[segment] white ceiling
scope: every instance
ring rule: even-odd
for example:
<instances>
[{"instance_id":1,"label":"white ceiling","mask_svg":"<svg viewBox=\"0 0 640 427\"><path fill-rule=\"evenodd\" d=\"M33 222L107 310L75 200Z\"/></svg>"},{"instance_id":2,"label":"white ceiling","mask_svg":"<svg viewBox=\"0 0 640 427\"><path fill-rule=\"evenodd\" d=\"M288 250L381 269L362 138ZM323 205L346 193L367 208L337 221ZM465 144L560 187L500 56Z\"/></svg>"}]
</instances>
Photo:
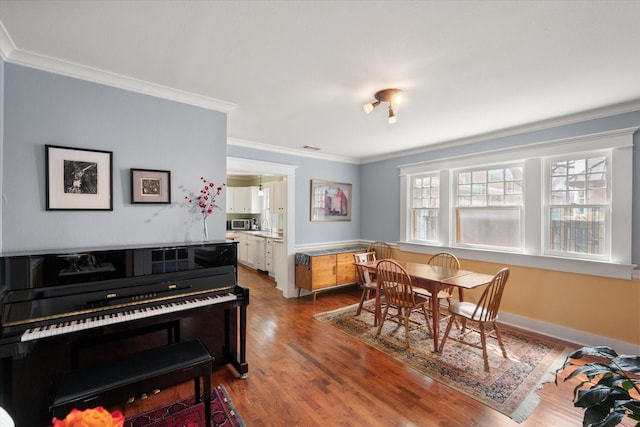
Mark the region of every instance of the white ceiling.
<instances>
[{"instance_id":1,"label":"white ceiling","mask_svg":"<svg viewBox=\"0 0 640 427\"><path fill-rule=\"evenodd\" d=\"M321 148L318 154L347 161L362 162L400 151L413 150L441 143L458 143L476 137L555 118L597 110L601 114L637 107L640 100L640 1L167 1L62 1L0 0L0 51L6 61L106 83L228 112L228 136L231 142L256 146L265 144L287 150L300 150L304 144ZM372 100L376 90L396 87L405 91L404 102L397 109L398 123L387 125L385 105L365 116L361 105Z\"/></svg>"}]
</instances>

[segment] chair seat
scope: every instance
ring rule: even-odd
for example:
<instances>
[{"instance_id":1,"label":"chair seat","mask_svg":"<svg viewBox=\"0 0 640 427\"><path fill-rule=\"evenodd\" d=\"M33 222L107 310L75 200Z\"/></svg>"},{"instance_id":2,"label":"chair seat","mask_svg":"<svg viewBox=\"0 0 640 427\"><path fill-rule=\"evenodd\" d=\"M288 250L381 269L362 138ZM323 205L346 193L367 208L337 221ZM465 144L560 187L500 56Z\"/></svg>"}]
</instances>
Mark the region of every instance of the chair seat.
<instances>
[{"instance_id":1,"label":"chair seat","mask_svg":"<svg viewBox=\"0 0 640 427\"><path fill-rule=\"evenodd\" d=\"M482 293L477 304L455 300L450 301L448 310L451 315L444 335L440 345L439 351L442 352L452 327L458 316L464 319L460 336L456 341L478 348L482 349L484 362L484 371L489 372L490 368L488 359L487 346L487 337L491 336L497 339L504 358L509 357L502 341L499 328L497 322L500 303L505 286L510 272L509 268L502 268L493 278ZM467 335L466 328L472 331L480 333L480 345L476 342L468 342L464 339ZM468 327L467 322L477 323L477 329Z\"/></svg>"},{"instance_id":2,"label":"chair seat","mask_svg":"<svg viewBox=\"0 0 640 427\"><path fill-rule=\"evenodd\" d=\"M477 307L475 304L468 302L461 302L456 300L452 300L449 306L449 311L455 314L474 321L479 321L482 317L485 312L484 308L479 307L474 317L474 312ZM492 320L497 320L498 316L497 316Z\"/></svg>"},{"instance_id":3,"label":"chair seat","mask_svg":"<svg viewBox=\"0 0 640 427\"><path fill-rule=\"evenodd\" d=\"M377 290L378 288L378 286L377 281L371 281L373 282L369 282L362 284L360 284L360 288L364 290Z\"/></svg>"},{"instance_id":4,"label":"chair seat","mask_svg":"<svg viewBox=\"0 0 640 427\"><path fill-rule=\"evenodd\" d=\"M431 294L427 289L414 287L413 289L414 293L429 298L431 297ZM437 298L440 299L447 299L452 298L452 296L449 292L442 290L438 292L438 294Z\"/></svg>"}]
</instances>

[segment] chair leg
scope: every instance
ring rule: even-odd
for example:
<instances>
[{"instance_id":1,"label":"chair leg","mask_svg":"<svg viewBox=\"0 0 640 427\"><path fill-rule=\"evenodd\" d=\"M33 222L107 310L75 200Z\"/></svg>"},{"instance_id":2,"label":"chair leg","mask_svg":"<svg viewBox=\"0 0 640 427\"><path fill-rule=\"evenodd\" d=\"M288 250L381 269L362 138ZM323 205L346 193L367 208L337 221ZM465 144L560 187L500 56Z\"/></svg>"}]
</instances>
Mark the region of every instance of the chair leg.
<instances>
[{"instance_id":1,"label":"chair leg","mask_svg":"<svg viewBox=\"0 0 640 427\"><path fill-rule=\"evenodd\" d=\"M405 338L406 346L407 350L410 346L409 339L409 320L411 313L411 309L409 308L405 308L404 311L404 318Z\"/></svg>"},{"instance_id":2,"label":"chair leg","mask_svg":"<svg viewBox=\"0 0 640 427\"><path fill-rule=\"evenodd\" d=\"M423 304L421 307L427 326L429 333L432 337L434 336L433 331L431 326L431 322L428 315L427 310Z\"/></svg>"},{"instance_id":3,"label":"chair leg","mask_svg":"<svg viewBox=\"0 0 640 427\"><path fill-rule=\"evenodd\" d=\"M450 332L453 323L454 323L456 316L452 314L447 325L447 327L443 336L440 344L440 348L437 351L442 352L446 341Z\"/></svg>"},{"instance_id":4,"label":"chair leg","mask_svg":"<svg viewBox=\"0 0 640 427\"><path fill-rule=\"evenodd\" d=\"M456 323L456 328L460 330L461 328L461 326L458 321L456 317L455 325ZM451 298L446 298L448 304L450 305L451 303Z\"/></svg>"},{"instance_id":5,"label":"chair leg","mask_svg":"<svg viewBox=\"0 0 640 427\"><path fill-rule=\"evenodd\" d=\"M367 295L368 291L369 290L364 289L362 292L361 298L360 300L356 314L356 316L359 316L361 313L363 304Z\"/></svg>"},{"instance_id":6,"label":"chair leg","mask_svg":"<svg viewBox=\"0 0 640 427\"><path fill-rule=\"evenodd\" d=\"M490 370L488 360L487 345L486 340L486 336L484 324L483 322L479 322L479 327L481 338L482 349L483 353L484 365L484 370L487 372L491 371Z\"/></svg>"},{"instance_id":7,"label":"chair leg","mask_svg":"<svg viewBox=\"0 0 640 427\"><path fill-rule=\"evenodd\" d=\"M385 306L385 309L380 320L380 321L376 335L379 336L381 332L381 330L386 319L388 313L389 305Z\"/></svg>"},{"instance_id":8,"label":"chair leg","mask_svg":"<svg viewBox=\"0 0 640 427\"><path fill-rule=\"evenodd\" d=\"M502 341L500 332L496 323L494 321L493 326L497 340L501 349L503 357L508 358L506 350Z\"/></svg>"}]
</instances>

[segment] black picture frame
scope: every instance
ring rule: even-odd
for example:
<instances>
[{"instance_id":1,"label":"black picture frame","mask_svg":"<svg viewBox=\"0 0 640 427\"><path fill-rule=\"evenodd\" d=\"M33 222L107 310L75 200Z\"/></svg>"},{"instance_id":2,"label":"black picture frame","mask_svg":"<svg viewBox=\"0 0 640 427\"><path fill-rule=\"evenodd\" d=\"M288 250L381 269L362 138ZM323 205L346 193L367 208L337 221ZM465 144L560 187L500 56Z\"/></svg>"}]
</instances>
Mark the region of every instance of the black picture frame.
<instances>
[{"instance_id":1,"label":"black picture frame","mask_svg":"<svg viewBox=\"0 0 640 427\"><path fill-rule=\"evenodd\" d=\"M113 153L108 151L51 145L45 145L46 206L46 210L113 210Z\"/></svg>"},{"instance_id":2,"label":"black picture frame","mask_svg":"<svg viewBox=\"0 0 640 427\"><path fill-rule=\"evenodd\" d=\"M171 204L171 172L166 170L140 169L130 168L131 186L131 204Z\"/></svg>"}]
</instances>

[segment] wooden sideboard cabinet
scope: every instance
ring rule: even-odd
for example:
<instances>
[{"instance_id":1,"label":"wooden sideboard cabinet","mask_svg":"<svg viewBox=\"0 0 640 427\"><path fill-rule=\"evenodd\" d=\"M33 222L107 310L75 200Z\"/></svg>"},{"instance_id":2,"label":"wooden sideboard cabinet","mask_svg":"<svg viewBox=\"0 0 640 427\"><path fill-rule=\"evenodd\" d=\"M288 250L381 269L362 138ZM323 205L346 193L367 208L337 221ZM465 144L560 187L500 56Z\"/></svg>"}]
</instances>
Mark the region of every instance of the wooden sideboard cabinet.
<instances>
[{"instance_id":1,"label":"wooden sideboard cabinet","mask_svg":"<svg viewBox=\"0 0 640 427\"><path fill-rule=\"evenodd\" d=\"M302 289L312 291L314 303L318 292L340 286L349 285L356 282L357 278L353 254L366 251L365 247L352 247L346 248L324 250L296 253L296 262L295 281L299 296Z\"/></svg>"}]
</instances>

